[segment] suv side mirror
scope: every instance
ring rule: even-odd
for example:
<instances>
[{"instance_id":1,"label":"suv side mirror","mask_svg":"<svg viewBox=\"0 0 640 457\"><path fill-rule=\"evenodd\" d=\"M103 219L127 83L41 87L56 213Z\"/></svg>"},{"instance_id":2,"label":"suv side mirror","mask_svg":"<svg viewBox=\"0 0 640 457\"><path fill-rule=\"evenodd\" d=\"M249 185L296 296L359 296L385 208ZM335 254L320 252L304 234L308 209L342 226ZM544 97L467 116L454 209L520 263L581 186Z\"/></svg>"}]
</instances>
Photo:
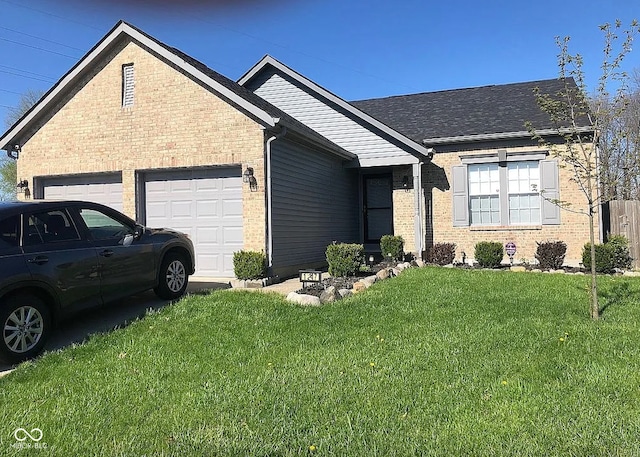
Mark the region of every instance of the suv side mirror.
<instances>
[{"instance_id":1,"label":"suv side mirror","mask_svg":"<svg viewBox=\"0 0 640 457\"><path fill-rule=\"evenodd\" d=\"M141 225L136 225L134 230L133 239L135 241L139 240L144 234L145 232L145 227Z\"/></svg>"}]
</instances>

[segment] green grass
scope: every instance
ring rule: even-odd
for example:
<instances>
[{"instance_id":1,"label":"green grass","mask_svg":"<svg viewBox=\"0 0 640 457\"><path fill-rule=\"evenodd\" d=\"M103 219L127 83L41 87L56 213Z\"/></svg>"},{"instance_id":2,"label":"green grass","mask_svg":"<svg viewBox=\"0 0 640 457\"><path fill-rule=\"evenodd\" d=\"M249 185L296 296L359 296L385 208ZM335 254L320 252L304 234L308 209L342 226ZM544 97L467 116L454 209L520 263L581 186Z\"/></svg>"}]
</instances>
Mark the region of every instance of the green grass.
<instances>
[{"instance_id":1,"label":"green grass","mask_svg":"<svg viewBox=\"0 0 640 457\"><path fill-rule=\"evenodd\" d=\"M442 455L640 455L640 279L600 277L604 317L599 323L588 320L588 277L427 268L409 270L352 298L320 308L299 308L272 294L220 291L204 296L192 296L107 335L94 336L85 344L47 355L0 379L0 455L110 456L239 455L266 456L330 455L341 456ZM46 449L18 449L13 433L18 428L41 428Z\"/></svg>"}]
</instances>

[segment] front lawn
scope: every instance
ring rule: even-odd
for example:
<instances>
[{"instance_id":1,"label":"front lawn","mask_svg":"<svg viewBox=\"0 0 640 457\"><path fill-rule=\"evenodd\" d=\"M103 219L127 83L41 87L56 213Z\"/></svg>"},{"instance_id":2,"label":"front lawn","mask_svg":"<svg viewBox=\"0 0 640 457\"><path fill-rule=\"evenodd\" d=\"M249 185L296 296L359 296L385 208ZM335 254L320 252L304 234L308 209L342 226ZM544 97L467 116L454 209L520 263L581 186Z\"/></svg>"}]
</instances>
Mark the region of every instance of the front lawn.
<instances>
[{"instance_id":1,"label":"front lawn","mask_svg":"<svg viewBox=\"0 0 640 457\"><path fill-rule=\"evenodd\" d=\"M93 337L87 344L48 354L0 379L0 455L109 456L273 456L327 455L344 456L442 455L638 455L640 431L640 279L600 277L604 310L600 323L588 320L588 277L561 275L424 268L407 270L399 277L382 282L355 297L318 308L302 308L287 303L279 295L221 290L206 296L192 296L110 334ZM42 430L42 440L35 442L21 432L16 432Z\"/></svg>"}]
</instances>

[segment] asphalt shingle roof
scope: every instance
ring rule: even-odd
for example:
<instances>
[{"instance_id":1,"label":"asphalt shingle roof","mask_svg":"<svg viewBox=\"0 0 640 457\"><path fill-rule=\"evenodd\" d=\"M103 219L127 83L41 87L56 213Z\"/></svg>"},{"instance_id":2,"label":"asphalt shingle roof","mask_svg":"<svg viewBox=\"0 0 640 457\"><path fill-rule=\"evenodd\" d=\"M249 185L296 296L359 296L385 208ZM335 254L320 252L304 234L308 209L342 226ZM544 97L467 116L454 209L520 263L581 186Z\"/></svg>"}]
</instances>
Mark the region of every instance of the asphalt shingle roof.
<instances>
[{"instance_id":1,"label":"asphalt shingle roof","mask_svg":"<svg viewBox=\"0 0 640 457\"><path fill-rule=\"evenodd\" d=\"M561 90L564 84L561 79L537 81L414 94L349 102L354 106L408 137L419 143L424 139L444 138L477 135L495 134L526 131L525 122L529 120L536 129L554 128L549 117L539 109L534 94L534 88L538 87L542 93L554 94Z\"/></svg>"}]
</instances>

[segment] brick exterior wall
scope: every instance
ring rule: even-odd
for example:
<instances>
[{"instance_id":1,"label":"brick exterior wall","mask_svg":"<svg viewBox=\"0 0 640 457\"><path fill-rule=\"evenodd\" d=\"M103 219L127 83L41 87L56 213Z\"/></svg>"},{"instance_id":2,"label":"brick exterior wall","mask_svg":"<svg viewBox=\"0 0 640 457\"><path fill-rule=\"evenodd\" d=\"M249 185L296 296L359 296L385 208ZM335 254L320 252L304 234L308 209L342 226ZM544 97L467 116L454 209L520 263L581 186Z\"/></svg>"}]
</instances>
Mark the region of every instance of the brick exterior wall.
<instances>
[{"instance_id":1,"label":"brick exterior wall","mask_svg":"<svg viewBox=\"0 0 640 457\"><path fill-rule=\"evenodd\" d=\"M496 149L483 149L483 150L437 153L432 163L425 167L423 178L426 200L427 219L432 221L427 226L425 247L438 242L452 242L457 244L456 260L461 260L463 250L469 260L473 257L475 244L480 241L494 241L504 244L511 241L516 243L517 252L514 258L515 263L525 259L530 262L535 259L536 241L557 240L564 241L567 245L565 264L577 266L580 261L583 246L589 239L588 216L564 210L560 211L561 225L552 225L493 227L453 227L453 204L451 191L452 175L452 166L461 165L459 156L461 152L467 155L474 153L480 154L495 153ZM575 183L571 181L572 173L570 169L559 167L560 196L559 200L570 203L572 208L584 210L586 206L584 195ZM500 148L506 149L508 153L521 152L534 152L540 148L524 147ZM598 235L596 224L596 240ZM506 254L504 261L508 261Z\"/></svg>"},{"instance_id":2,"label":"brick exterior wall","mask_svg":"<svg viewBox=\"0 0 640 457\"><path fill-rule=\"evenodd\" d=\"M222 165L237 165L253 167L259 190L251 192L248 185L243 185L244 249L261 251L265 248L264 131L258 123L188 77L179 70L161 60L133 41L129 40L121 43L80 82L24 139L18 166L18 176L32 184L34 177L122 171L124 213L135 218L135 170ZM135 81L134 105L129 108L122 108L122 65L134 63Z\"/></svg>"},{"instance_id":3,"label":"brick exterior wall","mask_svg":"<svg viewBox=\"0 0 640 457\"><path fill-rule=\"evenodd\" d=\"M394 235L402 236L405 242L404 247L404 251L416 254L414 216L415 212L412 165L407 166L393 167L393 219ZM404 187L403 183L405 175L408 180L407 188Z\"/></svg>"}]
</instances>

